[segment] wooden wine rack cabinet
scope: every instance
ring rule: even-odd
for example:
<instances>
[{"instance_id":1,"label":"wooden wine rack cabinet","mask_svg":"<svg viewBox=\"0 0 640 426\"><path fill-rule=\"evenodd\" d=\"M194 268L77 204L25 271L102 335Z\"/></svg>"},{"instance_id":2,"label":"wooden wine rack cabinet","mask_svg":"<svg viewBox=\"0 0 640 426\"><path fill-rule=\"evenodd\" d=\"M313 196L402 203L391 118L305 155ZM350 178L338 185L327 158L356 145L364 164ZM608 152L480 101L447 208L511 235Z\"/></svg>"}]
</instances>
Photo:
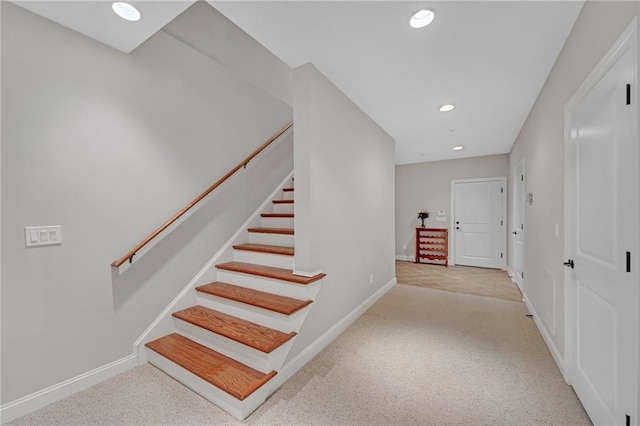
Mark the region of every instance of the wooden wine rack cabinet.
<instances>
[{"instance_id":1,"label":"wooden wine rack cabinet","mask_svg":"<svg viewBox=\"0 0 640 426\"><path fill-rule=\"evenodd\" d=\"M416 228L416 246L415 263L426 263L439 264L448 267L448 229L444 228Z\"/></svg>"}]
</instances>

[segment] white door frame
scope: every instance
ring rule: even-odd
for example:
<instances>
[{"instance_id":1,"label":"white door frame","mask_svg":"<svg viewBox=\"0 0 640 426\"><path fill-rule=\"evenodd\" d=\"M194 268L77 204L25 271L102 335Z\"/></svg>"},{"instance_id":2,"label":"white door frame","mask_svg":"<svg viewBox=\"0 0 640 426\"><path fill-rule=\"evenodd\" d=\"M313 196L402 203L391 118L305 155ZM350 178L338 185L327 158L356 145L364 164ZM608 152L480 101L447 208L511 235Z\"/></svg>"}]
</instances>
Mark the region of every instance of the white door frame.
<instances>
[{"instance_id":1,"label":"white door frame","mask_svg":"<svg viewBox=\"0 0 640 426\"><path fill-rule=\"evenodd\" d=\"M506 270L506 266L507 254L506 249L507 245L506 228L507 198L507 177L501 176L503 177L495 177L451 180L451 192L450 196L451 207L449 239L449 265L455 265L455 236L453 231L455 228L455 185L458 183L463 183L484 182L497 181L501 182L503 190L502 205L502 234L500 239L501 251L503 254L500 265L500 269Z\"/></svg>"},{"instance_id":2,"label":"white door frame","mask_svg":"<svg viewBox=\"0 0 640 426\"><path fill-rule=\"evenodd\" d=\"M575 108L608 71L611 66L624 54L629 43L636 48L636 57L633 74L635 79L632 83L632 101L637 103L640 98L640 91L638 79L638 59L640 55L640 31L638 18L636 17L572 96L565 106L564 111L565 184L564 190L566 195L572 190L570 181L567 175L573 168L573 154L571 146L571 134L572 112ZM567 384L572 384L571 373L575 364L575 348L573 342L574 326L571 319L574 318L576 289L572 278L570 269L565 268L564 275L564 319L564 366L561 370ZM639 425L640 392L639 350L638 345L640 341L640 326L636 337L633 372L635 382L636 400L635 412L631 413L632 419L632 424ZM634 234L633 252L631 263L636 271L640 265L640 229L636 223L635 229L630 229ZM573 241L573 234L565 231L564 242L564 260L571 258L574 252ZM569 197L565 196L564 213L565 230L568 229L566 225L575 219L572 214ZM640 169L640 150L638 138L638 119L634 122L636 141L636 159ZM640 305L640 292L636 286L637 307L635 314L635 323L638 324ZM638 204L640 199L640 192L629 198ZM637 182L640 189L640 175Z\"/></svg>"},{"instance_id":3,"label":"white door frame","mask_svg":"<svg viewBox=\"0 0 640 426\"><path fill-rule=\"evenodd\" d=\"M522 206L520 206L522 213L522 219L523 231L526 230L526 189L525 185L526 181L522 178L519 180L516 172L520 167L522 171L522 176L526 177L525 166L525 157L523 156L515 165L512 171L513 175L514 195L513 203L514 207L518 199L515 195L517 191L522 190ZM517 276L517 271L511 271L515 282L524 295L524 276ZM514 247L513 254L516 259L518 255L516 248L517 247L516 236L513 237L513 246ZM522 259L521 259L523 271L524 273L525 247L523 241L522 248ZM515 207L513 216L514 222L512 229L514 230L519 229L516 222ZM511 258L509 263L513 264L513 263ZM526 236L526 231L524 235Z\"/></svg>"}]
</instances>

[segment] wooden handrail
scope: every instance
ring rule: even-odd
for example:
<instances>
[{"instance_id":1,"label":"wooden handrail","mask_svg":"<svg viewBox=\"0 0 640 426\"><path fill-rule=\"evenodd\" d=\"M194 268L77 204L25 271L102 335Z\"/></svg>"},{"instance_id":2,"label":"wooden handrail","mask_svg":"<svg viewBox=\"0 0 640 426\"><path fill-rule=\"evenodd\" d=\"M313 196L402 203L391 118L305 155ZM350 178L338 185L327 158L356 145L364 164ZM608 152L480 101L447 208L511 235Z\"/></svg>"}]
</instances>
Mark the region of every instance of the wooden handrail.
<instances>
[{"instance_id":1,"label":"wooden handrail","mask_svg":"<svg viewBox=\"0 0 640 426\"><path fill-rule=\"evenodd\" d=\"M236 166L187 205L161 226L154 231L141 242L119 259L111 263L111 267L119 267L128 260L131 264L134 255L156 237L218 187L239 170L244 167L246 168L247 164L294 125L292 121L275 134L255 151Z\"/></svg>"}]
</instances>

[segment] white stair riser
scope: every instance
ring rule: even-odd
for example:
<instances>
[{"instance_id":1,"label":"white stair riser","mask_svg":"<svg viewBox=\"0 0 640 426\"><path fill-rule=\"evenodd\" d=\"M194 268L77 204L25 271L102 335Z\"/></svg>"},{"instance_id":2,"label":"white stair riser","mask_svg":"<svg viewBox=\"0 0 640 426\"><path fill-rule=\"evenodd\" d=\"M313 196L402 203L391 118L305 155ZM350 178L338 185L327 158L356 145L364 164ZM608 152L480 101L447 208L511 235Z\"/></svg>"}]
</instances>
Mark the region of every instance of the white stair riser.
<instances>
[{"instance_id":1,"label":"white stair riser","mask_svg":"<svg viewBox=\"0 0 640 426\"><path fill-rule=\"evenodd\" d=\"M285 228L294 229L294 218L267 217L262 217L262 227L269 228Z\"/></svg>"},{"instance_id":2,"label":"white stair riser","mask_svg":"<svg viewBox=\"0 0 640 426\"><path fill-rule=\"evenodd\" d=\"M290 297L302 300L314 300L320 288L321 280L306 285L286 282L286 281L272 279L249 274L240 273L218 269L218 274L217 281L224 282L256 290L272 293L278 295Z\"/></svg>"},{"instance_id":3,"label":"white stair riser","mask_svg":"<svg viewBox=\"0 0 640 426\"><path fill-rule=\"evenodd\" d=\"M294 235L286 234L275 234L265 233L249 232L249 243L281 246L288 247L294 247Z\"/></svg>"},{"instance_id":4,"label":"white stair riser","mask_svg":"<svg viewBox=\"0 0 640 426\"><path fill-rule=\"evenodd\" d=\"M277 204L273 204L273 212L276 213L294 213L294 204L292 203L279 203Z\"/></svg>"},{"instance_id":5,"label":"white stair riser","mask_svg":"<svg viewBox=\"0 0 640 426\"><path fill-rule=\"evenodd\" d=\"M266 383L242 401L241 401L218 388L152 350L145 348L149 362L164 372L225 411L240 421L244 420L264 402L271 392L271 386L270 381Z\"/></svg>"},{"instance_id":6,"label":"white stair riser","mask_svg":"<svg viewBox=\"0 0 640 426\"><path fill-rule=\"evenodd\" d=\"M234 260L236 261L255 264L275 267L287 269L293 269L293 256L282 255L244 250L234 250Z\"/></svg>"},{"instance_id":7,"label":"white stair riser","mask_svg":"<svg viewBox=\"0 0 640 426\"><path fill-rule=\"evenodd\" d=\"M210 348L239 362L265 373L280 369L284 361L294 339L293 338L278 348L268 354L238 342L176 318L174 318L174 324L178 333L202 345Z\"/></svg>"},{"instance_id":8,"label":"white stair riser","mask_svg":"<svg viewBox=\"0 0 640 426\"><path fill-rule=\"evenodd\" d=\"M208 308L271 328L287 333L299 331L306 316L308 314L310 305L290 315L286 315L220 297L203 293L199 293L198 304Z\"/></svg>"},{"instance_id":9,"label":"white stair riser","mask_svg":"<svg viewBox=\"0 0 640 426\"><path fill-rule=\"evenodd\" d=\"M283 191L282 199L288 199L286 200L294 199L294 191Z\"/></svg>"}]
</instances>

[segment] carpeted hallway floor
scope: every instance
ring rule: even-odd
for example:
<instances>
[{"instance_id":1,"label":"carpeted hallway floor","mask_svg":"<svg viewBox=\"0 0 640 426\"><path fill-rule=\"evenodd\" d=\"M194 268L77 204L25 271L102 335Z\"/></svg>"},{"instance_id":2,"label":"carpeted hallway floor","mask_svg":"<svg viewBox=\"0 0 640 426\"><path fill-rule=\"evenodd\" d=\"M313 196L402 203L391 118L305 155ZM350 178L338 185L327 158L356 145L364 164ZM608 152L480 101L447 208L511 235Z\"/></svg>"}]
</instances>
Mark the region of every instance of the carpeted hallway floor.
<instances>
[{"instance_id":1,"label":"carpeted hallway floor","mask_svg":"<svg viewBox=\"0 0 640 426\"><path fill-rule=\"evenodd\" d=\"M335 341L287 382L261 407L242 424L250 425L590 425L589 420L571 388L565 384L523 303L398 284L394 287ZM144 365L15 421L14 425L215 425L240 423L150 365Z\"/></svg>"},{"instance_id":2,"label":"carpeted hallway floor","mask_svg":"<svg viewBox=\"0 0 640 426\"><path fill-rule=\"evenodd\" d=\"M398 283L447 291L495 298L514 301L522 301L522 294L504 270L490 269L462 266L457 265L446 267L439 265L409 262L410 261L396 261L396 274Z\"/></svg>"}]
</instances>

